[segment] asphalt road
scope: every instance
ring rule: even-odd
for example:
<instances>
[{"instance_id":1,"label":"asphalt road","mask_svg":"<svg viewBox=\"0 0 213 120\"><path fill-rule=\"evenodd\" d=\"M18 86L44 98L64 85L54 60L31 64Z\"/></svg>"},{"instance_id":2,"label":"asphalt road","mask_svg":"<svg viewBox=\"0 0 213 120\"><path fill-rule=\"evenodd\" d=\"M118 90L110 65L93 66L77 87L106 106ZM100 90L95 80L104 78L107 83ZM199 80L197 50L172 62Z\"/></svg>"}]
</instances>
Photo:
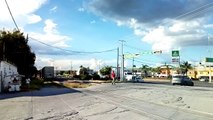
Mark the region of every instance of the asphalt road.
<instances>
[{"instance_id":1,"label":"asphalt road","mask_svg":"<svg viewBox=\"0 0 213 120\"><path fill-rule=\"evenodd\" d=\"M212 83L199 81L197 80L193 80L195 88L196 87L206 87L213 88L213 81ZM169 80L151 80L147 79L146 81L145 79L145 83L154 84L160 84L167 85L171 85L171 84Z\"/></svg>"},{"instance_id":2,"label":"asphalt road","mask_svg":"<svg viewBox=\"0 0 213 120\"><path fill-rule=\"evenodd\" d=\"M73 89L50 87L43 88L39 91L27 92L4 94L0 94L0 119L3 120L55 120L111 120L184 120L213 120L213 89L208 87L203 87L173 86L166 83L162 84L154 83L120 83L115 85L107 84L103 84L84 89Z\"/></svg>"}]
</instances>

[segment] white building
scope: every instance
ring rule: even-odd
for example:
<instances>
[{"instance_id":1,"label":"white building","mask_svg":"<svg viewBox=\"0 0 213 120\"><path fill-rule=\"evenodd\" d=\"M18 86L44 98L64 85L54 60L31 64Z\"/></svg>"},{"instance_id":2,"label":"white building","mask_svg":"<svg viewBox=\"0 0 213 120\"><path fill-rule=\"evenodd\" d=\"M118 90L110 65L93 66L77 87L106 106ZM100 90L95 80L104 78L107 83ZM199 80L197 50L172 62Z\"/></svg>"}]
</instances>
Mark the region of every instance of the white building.
<instances>
[{"instance_id":1,"label":"white building","mask_svg":"<svg viewBox=\"0 0 213 120\"><path fill-rule=\"evenodd\" d=\"M17 67L16 66L9 63L5 61L0 61L0 92L2 92L4 90L15 91L19 91L20 89L21 84L20 79L20 77L17 71Z\"/></svg>"}]
</instances>

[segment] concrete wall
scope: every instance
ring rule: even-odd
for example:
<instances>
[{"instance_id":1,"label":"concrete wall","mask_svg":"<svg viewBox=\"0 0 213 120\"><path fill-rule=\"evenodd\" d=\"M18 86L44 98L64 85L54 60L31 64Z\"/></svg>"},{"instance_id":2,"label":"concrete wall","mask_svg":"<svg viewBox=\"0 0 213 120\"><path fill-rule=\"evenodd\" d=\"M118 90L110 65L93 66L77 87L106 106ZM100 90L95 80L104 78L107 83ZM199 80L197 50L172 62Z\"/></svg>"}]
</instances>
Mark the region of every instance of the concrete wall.
<instances>
[{"instance_id":1,"label":"concrete wall","mask_svg":"<svg viewBox=\"0 0 213 120\"><path fill-rule=\"evenodd\" d=\"M9 85L7 84L13 80L15 75L18 75L17 68L16 66L9 63L5 61L0 61L0 91L1 93L3 89Z\"/></svg>"}]
</instances>

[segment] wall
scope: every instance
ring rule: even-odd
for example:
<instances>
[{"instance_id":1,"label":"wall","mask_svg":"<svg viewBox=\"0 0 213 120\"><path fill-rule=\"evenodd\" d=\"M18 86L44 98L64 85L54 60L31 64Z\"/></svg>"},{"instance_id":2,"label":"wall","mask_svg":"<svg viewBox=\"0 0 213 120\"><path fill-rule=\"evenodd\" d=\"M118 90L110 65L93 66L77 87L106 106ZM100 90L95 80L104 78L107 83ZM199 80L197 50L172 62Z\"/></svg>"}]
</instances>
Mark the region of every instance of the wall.
<instances>
[{"instance_id":1,"label":"wall","mask_svg":"<svg viewBox=\"0 0 213 120\"><path fill-rule=\"evenodd\" d=\"M8 83L12 81L14 79L15 75L18 75L17 68L17 67L5 61L0 61L0 79L1 83L0 86L1 84L0 88L1 92L0 90L1 93L3 89L8 86Z\"/></svg>"}]
</instances>

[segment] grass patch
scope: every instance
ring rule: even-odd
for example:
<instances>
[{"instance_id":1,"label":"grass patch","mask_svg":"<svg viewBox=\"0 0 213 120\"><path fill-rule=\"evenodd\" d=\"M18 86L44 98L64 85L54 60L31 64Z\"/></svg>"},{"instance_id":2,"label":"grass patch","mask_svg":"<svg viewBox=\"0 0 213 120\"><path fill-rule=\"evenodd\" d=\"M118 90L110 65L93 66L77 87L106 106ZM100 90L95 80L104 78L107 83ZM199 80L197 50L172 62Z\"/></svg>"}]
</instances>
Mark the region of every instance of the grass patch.
<instances>
[{"instance_id":1,"label":"grass patch","mask_svg":"<svg viewBox=\"0 0 213 120\"><path fill-rule=\"evenodd\" d=\"M65 83L62 85L68 88L86 88L90 86L92 86L92 84L88 83L79 83L75 82L77 83Z\"/></svg>"},{"instance_id":2,"label":"grass patch","mask_svg":"<svg viewBox=\"0 0 213 120\"><path fill-rule=\"evenodd\" d=\"M27 89L32 90L39 90L43 85L44 81L40 79L32 79L30 82L29 88ZM26 84L26 86L27 86L27 85Z\"/></svg>"}]
</instances>

